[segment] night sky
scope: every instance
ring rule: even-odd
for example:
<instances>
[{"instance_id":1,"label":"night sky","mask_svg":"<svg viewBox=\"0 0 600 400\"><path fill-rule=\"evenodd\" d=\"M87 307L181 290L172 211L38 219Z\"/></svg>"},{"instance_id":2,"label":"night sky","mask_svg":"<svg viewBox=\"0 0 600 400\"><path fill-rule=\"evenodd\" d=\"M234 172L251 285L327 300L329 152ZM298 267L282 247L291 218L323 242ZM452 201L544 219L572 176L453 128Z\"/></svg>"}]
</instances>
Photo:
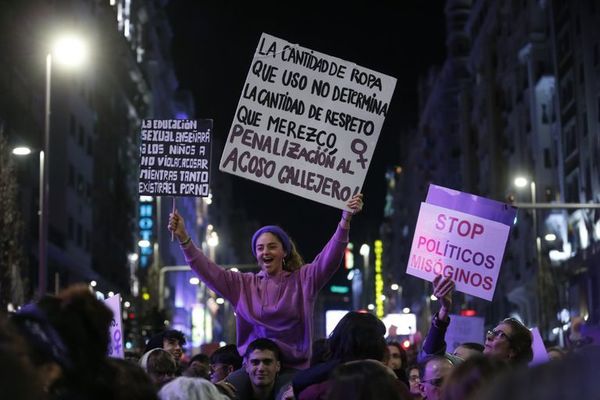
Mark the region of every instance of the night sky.
<instances>
[{"instance_id":1,"label":"night sky","mask_svg":"<svg viewBox=\"0 0 600 400\"><path fill-rule=\"evenodd\" d=\"M365 210L353 223L351 239L357 243L376 240L383 216L385 185L384 175L387 168L400 163L400 132L416 125L418 119L416 90L418 77L424 75L429 67L444 62L445 22L443 12L444 0L369 1L360 6L350 2L278 2L273 4L252 1L238 2L210 2L187 0L171 0L167 7L174 35L172 50L179 84L193 92L196 103L197 118L213 118L215 135L226 139L250 64L260 36L264 32L304 47L337 57L397 78L396 88L363 189L365 196ZM247 206L249 217L257 219L261 224L281 224L298 243L301 253L307 258L314 256L332 233L340 214L339 210L234 176L236 205ZM223 147L213 147L212 180L224 179L224 174L217 170Z\"/></svg>"}]
</instances>

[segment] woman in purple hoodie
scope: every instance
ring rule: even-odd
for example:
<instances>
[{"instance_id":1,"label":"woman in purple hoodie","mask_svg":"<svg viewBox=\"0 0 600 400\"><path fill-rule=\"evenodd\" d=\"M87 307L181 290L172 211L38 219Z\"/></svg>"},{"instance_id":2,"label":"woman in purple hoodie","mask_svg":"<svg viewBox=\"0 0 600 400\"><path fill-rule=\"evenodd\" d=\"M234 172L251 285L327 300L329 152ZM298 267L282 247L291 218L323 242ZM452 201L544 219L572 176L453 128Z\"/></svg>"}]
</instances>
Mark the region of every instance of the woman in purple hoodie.
<instances>
[{"instance_id":1,"label":"woman in purple hoodie","mask_svg":"<svg viewBox=\"0 0 600 400\"><path fill-rule=\"evenodd\" d=\"M261 269L259 273L242 273L225 270L206 257L192 242L185 228L184 220L176 211L169 216L169 229L179 241L187 262L205 284L218 294L232 303L237 317L237 344L240 354L244 354L249 343L258 338L269 338L279 346L282 352L282 367L301 369L308 368L311 352L314 305L319 291L333 275L340 265L345 249L348 243L350 219L363 208L362 194L356 194L347 204L348 210L343 210L341 219L333 236L312 262L304 264L288 235L278 226L264 226L252 236L252 251Z\"/></svg>"}]
</instances>

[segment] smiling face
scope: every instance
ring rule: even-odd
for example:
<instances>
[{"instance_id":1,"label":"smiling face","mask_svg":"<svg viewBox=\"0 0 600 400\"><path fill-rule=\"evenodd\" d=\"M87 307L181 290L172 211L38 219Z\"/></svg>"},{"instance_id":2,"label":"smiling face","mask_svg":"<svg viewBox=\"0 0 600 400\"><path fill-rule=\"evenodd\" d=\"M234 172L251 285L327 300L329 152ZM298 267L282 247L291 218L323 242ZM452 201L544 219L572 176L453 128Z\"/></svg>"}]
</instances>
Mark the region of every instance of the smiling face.
<instances>
[{"instance_id":1,"label":"smiling face","mask_svg":"<svg viewBox=\"0 0 600 400\"><path fill-rule=\"evenodd\" d=\"M258 349L251 352L247 358L246 363L246 371L248 374L251 382L254 387L258 387L269 388L273 386L278 373L280 369L280 363L276 358L275 354L270 350L258 350Z\"/></svg>"},{"instance_id":2,"label":"smiling face","mask_svg":"<svg viewBox=\"0 0 600 400\"><path fill-rule=\"evenodd\" d=\"M501 323L486 335L485 347L483 353L488 356L493 356L504 360L508 360L514 356L514 351L512 350L510 341L513 333L513 331L510 325L503 323Z\"/></svg>"},{"instance_id":3,"label":"smiling face","mask_svg":"<svg viewBox=\"0 0 600 400\"><path fill-rule=\"evenodd\" d=\"M257 261L260 268L270 276L274 276L280 273L283 269L283 261L286 255L281 242L276 235L266 231L265 233L261 234L256 241L255 249Z\"/></svg>"}]
</instances>

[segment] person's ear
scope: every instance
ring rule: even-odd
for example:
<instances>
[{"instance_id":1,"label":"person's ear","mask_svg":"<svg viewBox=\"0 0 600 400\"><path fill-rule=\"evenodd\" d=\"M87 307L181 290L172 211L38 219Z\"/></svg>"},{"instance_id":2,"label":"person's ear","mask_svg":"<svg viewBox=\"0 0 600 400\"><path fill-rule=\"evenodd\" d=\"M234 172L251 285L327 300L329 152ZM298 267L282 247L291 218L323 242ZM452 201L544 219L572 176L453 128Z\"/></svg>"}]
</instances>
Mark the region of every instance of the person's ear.
<instances>
[{"instance_id":1,"label":"person's ear","mask_svg":"<svg viewBox=\"0 0 600 400\"><path fill-rule=\"evenodd\" d=\"M233 365L228 365L226 371L227 369L227 373L228 375L234 371Z\"/></svg>"},{"instance_id":2,"label":"person's ear","mask_svg":"<svg viewBox=\"0 0 600 400\"><path fill-rule=\"evenodd\" d=\"M277 361L276 364L276 371L278 374L281 368L281 364L280 361Z\"/></svg>"}]
</instances>

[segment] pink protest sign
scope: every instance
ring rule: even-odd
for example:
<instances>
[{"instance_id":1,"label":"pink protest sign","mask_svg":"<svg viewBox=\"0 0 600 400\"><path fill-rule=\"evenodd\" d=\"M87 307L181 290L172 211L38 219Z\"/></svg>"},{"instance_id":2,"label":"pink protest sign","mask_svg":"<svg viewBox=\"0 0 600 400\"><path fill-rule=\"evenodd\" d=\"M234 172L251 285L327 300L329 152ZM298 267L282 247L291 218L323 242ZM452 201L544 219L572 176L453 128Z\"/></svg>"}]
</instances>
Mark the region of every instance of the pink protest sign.
<instances>
[{"instance_id":1,"label":"pink protest sign","mask_svg":"<svg viewBox=\"0 0 600 400\"><path fill-rule=\"evenodd\" d=\"M451 277L459 291L491 301L494 293L505 247L510 229L507 225L477 216L422 202L407 267L407 273L432 282L436 275Z\"/></svg>"}]
</instances>

